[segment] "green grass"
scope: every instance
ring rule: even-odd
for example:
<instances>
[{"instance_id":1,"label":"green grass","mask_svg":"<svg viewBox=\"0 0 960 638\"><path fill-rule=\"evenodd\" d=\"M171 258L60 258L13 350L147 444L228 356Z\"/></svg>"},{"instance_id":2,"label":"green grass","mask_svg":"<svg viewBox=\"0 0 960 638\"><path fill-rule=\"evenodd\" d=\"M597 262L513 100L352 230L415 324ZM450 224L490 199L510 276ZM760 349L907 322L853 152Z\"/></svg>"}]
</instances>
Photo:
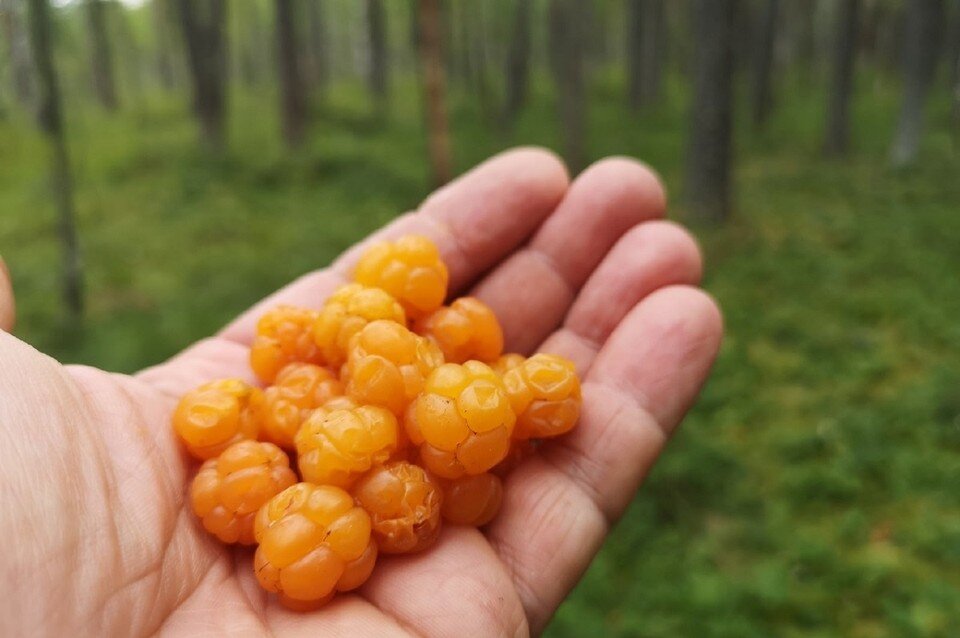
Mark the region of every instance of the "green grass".
<instances>
[{"instance_id":1,"label":"green grass","mask_svg":"<svg viewBox=\"0 0 960 638\"><path fill-rule=\"evenodd\" d=\"M588 574L551 624L552 636L949 636L960 623L960 180L960 161L946 132L946 102L932 103L922 163L907 171L889 171L884 158L895 115L895 91L882 82L863 81L856 107L855 153L845 161L824 161L818 155L823 96L792 88L764 133L740 126L736 216L722 229L698 229L707 255L707 286L725 309L728 334L713 378L695 410ZM195 150L193 126L179 101L154 97L135 112L111 120L86 107L70 109L70 135L89 294L87 322L79 332L64 325L57 290L58 254L39 140L23 118L12 112L0 126L0 242L18 288L19 336L60 358L129 371L160 360L221 325L249 304L296 275L326 262L351 242L417 203L428 189L417 95L405 84L399 87L389 125L377 126L367 119L365 98L357 86L342 86L333 102L316 112L309 144L291 157L278 145L271 97L235 97L228 157L213 162ZM685 127L682 89L673 84L666 105L639 118L623 110L620 86L612 75L598 78L591 98L589 151L595 157L613 153L640 156L659 169L673 192L678 188ZM512 142L559 145L549 94L540 86L509 140L485 125L475 105L458 95L452 116L458 167L467 167Z\"/></svg>"}]
</instances>

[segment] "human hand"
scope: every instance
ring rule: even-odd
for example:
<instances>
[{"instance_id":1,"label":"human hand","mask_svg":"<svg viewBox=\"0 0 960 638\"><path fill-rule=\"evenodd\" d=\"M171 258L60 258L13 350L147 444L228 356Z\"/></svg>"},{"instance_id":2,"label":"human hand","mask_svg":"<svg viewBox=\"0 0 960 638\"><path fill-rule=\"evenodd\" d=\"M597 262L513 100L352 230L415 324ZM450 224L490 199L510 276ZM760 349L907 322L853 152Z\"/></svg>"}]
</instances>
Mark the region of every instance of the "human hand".
<instances>
[{"instance_id":1,"label":"human hand","mask_svg":"<svg viewBox=\"0 0 960 638\"><path fill-rule=\"evenodd\" d=\"M359 248L348 251L327 269L305 275L248 311L217 335L196 344L170 361L129 377L82 366L63 366L0 330L0 532L6 543L0 573L8 588L0 601L0 635L274 634L279 635L523 635L540 632L591 561L698 392L716 355L722 331L720 314L712 300L697 288L701 267L697 245L683 229L661 219L666 204L660 184L650 171L629 159L607 159L586 170L571 185L559 160L541 150L521 149L495 157L430 197L417 212L402 216L370 239L417 233L433 238L450 268L451 294L474 294L491 306L502 321L508 350L528 353L539 349L572 358L584 383L581 424L569 435L545 444L507 477L502 511L486 529L447 526L434 548L417 555L381 558L372 578L358 592L340 596L318 612L289 612L259 589L252 571L250 549L224 547L204 531L185 498L195 463L181 450L169 423L179 395L206 380L231 376L251 379L247 358L256 317L280 302L315 307L346 278ZM0 325L9 330L12 300L0 278Z\"/></svg>"}]
</instances>

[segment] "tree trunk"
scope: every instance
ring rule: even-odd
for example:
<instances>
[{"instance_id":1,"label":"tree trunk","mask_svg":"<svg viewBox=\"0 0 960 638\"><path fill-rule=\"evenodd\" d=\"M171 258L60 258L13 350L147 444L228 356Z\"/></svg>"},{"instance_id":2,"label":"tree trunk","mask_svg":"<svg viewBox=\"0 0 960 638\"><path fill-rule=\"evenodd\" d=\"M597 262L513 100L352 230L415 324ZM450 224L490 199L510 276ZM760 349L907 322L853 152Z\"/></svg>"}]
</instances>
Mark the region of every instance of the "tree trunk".
<instances>
[{"instance_id":1,"label":"tree trunk","mask_svg":"<svg viewBox=\"0 0 960 638\"><path fill-rule=\"evenodd\" d=\"M756 33L756 41L753 52L754 60L753 68L754 72L753 83L753 107L752 112L754 124L761 127L766 123L773 106L773 65L779 13L780 9L780 0L765 0Z\"/></svg>"},{"instance_id":2,"label":"tree trunk","mask_svg":"<svg viewBox=\"0 0 960 638\"><path fill-rule=\"evenodd\" d=\"M900 115L890 157L892 165L900 167L913 163L917 159L923 124L923 111L927 93L935 75L941 28L944 16L942 0L910 0L907 7L903 56L903 96Z\"/></svg>"},{"instance_id":3,"label":"tree trunk","mask_svg":"<svg viewBox=\"0 0 960 638\"><path fill-rule=\"evenodd\" d=\"M295 27L295 13L294 0L275 0L276 20L277 58L281 101L282 134L289 147L296 147L302 142L305 128L305 94L302 80Z\"/></svg>"},{"instance_id":4,"label":"tree trunk","mask_svg":"<svg viewBox=\"0 0 960 638\"><path fill-rule=\"evenodd\" d=\"M20 0L0 0L0 32L7 44L7 51L11 72L14 94L21 105L28 110L33 110L36 90L33 74L33 63L30 48L30 41L27 29L24 24L23 6Z\"/></svg>"},{"instance_id":5,"label":"tree trunk","mask_svg":"<svg viewBox=\"0 0 960 638\"><path fill-rule=\"evenodd\" d=\"M532 0L517 0L514 16L513 29L506 67L506 81L503 120L505 125L509 126L515 119L526 99L530 64L531 34L531 8Z\"/></svg>"},{"instance_id":6,"label":"tree trunk","mask_svg":"<svg viewBox=\"0 0 960 638\"><path fill-rule=\"evenodd\" d=\"M706 222L718 222L728 217L731 208L732 120L732 75L736 0L695 0L693 12L694 54L694 83L690 136L687 150L685 192L689 214L695 219Z\"/></svg>"},{"instance_id":7,"label":"tree trunk","mask_svg":"<svg viewBox=\"0 0 960 638\"><path fill-rule=\"evenodd\" d=\"M326 22L323 0L307 0L308 45L310 65L309 63L311 83L314 89L320 94L321 98L325 96L329 73L328 64Z\"/></svg>"},{"instance_id":8,"label":"tree trunk","mask_svg":"<svg viewBox=\"0 0 960 638\"><path fill-rule=\"evenodd\" d=\"M816 63L816 40L815 17L817 13L818 5L817 0L793 0L788 6L787 24L791 27L792 45L792 58L791 63L795 63L799 68L801 86L808 89L812 87L817 74Z\"/></svg>"},{"instance_id":9,"label":"tree trunk","mask_svg":"<svg viewBox=\"0 0 960 638\"><path fill-rule=\"evenodd\" d=\"M631 109L638 110L657 101L662 93L662 73L666 37L665 12L662 0L628 0L626 10L627 36L626 40L627 52L628 100Z\"/></svg>"},{"instance_id":10,"label":"tree trunk","mask_svg":"<svg viewBox=\"0 0 960 638\"><path fill-rule=\"evenodd\" d=\"M377 116L381 118L386 115L388 108L388 73L387 36L383 0L367 0L366 9L369 49L368 81L370 90L374 100Z\"/></svg>"},{"instance_id":11,"label":"tree trunk","mask_svg":"<svg viewBox=\"0 0 960 638\"><path fill-rule=\"evenodd\" d=\"M164 90L171 91L176 88L177 82L175 44L171 32L171 26L174 22L171 6L169 0L153 0L152 13L152 18L156 35L156 70L160 85Z\"/></svg>"},{"instance_id":12,"label":"tree trunk","mask_svg":"<svg viewBox=\"0 0 960 638\"><path fill-rule=\"evenodd\" d=\"M417 32L423 81L428 139L428 149L434 186L440 186L448 182L452 177L452 165L445 91L445 80L441 34L442 29L439 0L418 0L418 27Z\"/></svg>"},{"instance_id":13,"label":"tree trunk","mask_svg":"<svg viewBox=\"0 0 960 638\"><path fill-rule=\"evenodd\" d=\"M956 149L960 150L960 0L954 0L953 23L950 39L952 43L949 54L948 61L950 65L950 85L952 96L951 122L953 134L954 145Z\"/></svg>"},{"instance_id":14,"label":"tree trunk","mask_svg":"<svg viewBox=\"0 0 960 638\"><path fill-rule=\"evenodd\" d=\"M834 156L846 155L849 145L849 115L858 32L860 0L841 0L836 18L836 29L833 54L830 89L828 95L827 123L824 147L826 154Z\"/></svg>"},{"instance_id":15,"label":"tree trunk","mask_svg":"<svg viewBox=\"0 0 960 638\"><path fill-rule=\"evenodd\" d=\"M960 84L960 0L954 0L953 5L953 15L948 43L947 60L949 67L949 72L948 76L949 82L948 86L952 89Z\"/></svg>"},{"instance_id":16,"label":"tree trunk","mask_svg":"<svg viewBox=\"0 0 960 638\"><path fill-rule=\"evenodd\" d=\"M180 14L180 20L187 50L192 79L194 109L200 123L202 141L209 150L219 152L223 150L225 133L226 85L226 40L225 36L226 10L226 0L177 0Z\"/></svg>"},{"instance_id":17,"label":"tree trunk","mask_svg":"<svg viewBox=\"0 0 960 638\"><path fill-rule=\"evenodd\" d=\"M585 137L586 119L585 106L583 56L583 22L578 14L579 5L576 0L551 0L549 8L549 30L551 66L558 97L559 114L562 131L565 159L571 170L576 174L586 165Z\"/></svg>"},{"instance_id":18,"label":"tree trunk","mask_svg":"<svg viewBox=\"0 0 960 638\"><path fill-rule=\"evenodd\" d=\"M643 80L643 65L642 61L643 49L643 38L642 38L644 19L643 12L644 6L648 0L627 0L625 9L626 37L626 57L627 91L628 104L632 110L639 110L643 104L642 84Z\"/></svg>"},{"instance_id":19,"label":"tree trunk","mask_svg":"<svg viewBox=\"0 0 960 638\"><path fill-rule=\"evenodd\" d=\"M107 3L103 0L86 0L86 13L91 55L91 73L95 95L103 108L110 111L116 110L118 103L115 82L113 60L111 50L109 32L107 26Z\"/></svg>"},{"instance_id":20,"label":"tree trunk","mask_svg":"<svg viewBox=\"0 0 960 638\"><path fill-rule=\"evenodd\" d=\"M61 275L63 296L68 310L74 319L79 318L83 310L83 281L79 245L76 227L71 178L66 146L57 75L53 64L49 0L29 0L29 27L33 58L37 75L37 114L39 126L47 141L50 156L51 184L58 212L58 233L63 249L63 262Z\"/></svg>"}]
</instances>

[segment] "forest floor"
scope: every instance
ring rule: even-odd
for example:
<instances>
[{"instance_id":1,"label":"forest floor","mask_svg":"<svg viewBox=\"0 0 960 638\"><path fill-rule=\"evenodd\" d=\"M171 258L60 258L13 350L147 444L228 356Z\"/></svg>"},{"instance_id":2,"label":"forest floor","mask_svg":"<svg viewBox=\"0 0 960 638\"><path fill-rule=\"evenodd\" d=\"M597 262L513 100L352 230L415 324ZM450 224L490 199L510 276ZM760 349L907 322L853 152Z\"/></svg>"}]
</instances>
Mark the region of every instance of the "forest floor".
<instances>
[{"instance_id":1,"label":"forest floor","mask_svg":"<svg viewBox=\"0 0 960 638\"><path fill-rule=\"evenodd\" d=\"M548 633L555 636L948 636L960 623L960 189L960 158L946 133L946 104L934 103L921 164L907 171L891 172L884 161L896 110L892 88L863 81L855 110L855 153L841 162L819 157L822 96L793 89L763 133L740 127L736 215L722 229L695 228L705 247L708 287L724 308L728 334L713 377L702 398L584 580L559 612ZM217 328L261 296L297 275L326 262L353 241L418 203L426 191L423 133L414 91L400 86L389 125L374 125L359 87L345 87L316 115L308 145L291 157L279 145L271 102L238 96L234 101L228 156L213 163L195 150L193 126L180 100L150 100L117 119L83 109L70 109L69 127L89 303L83 328L65 326L57 292L58 248L44 181L44 155L28 121L10 112L0 126L0 248L11 269L19 301L19 336L59 358L128 372L161 360ZM625 112L618 83L600 77L591 96L589 153L638 155L659 170L673 193L678 188L686 117L677 86L663 106L638 117ZM457 97L453 111L454 145L461 170L508 145L525 142L558 147L555 117L547 92L539 91L510 136L496 133L475 104Z\"/></svg>"}]
</instances>

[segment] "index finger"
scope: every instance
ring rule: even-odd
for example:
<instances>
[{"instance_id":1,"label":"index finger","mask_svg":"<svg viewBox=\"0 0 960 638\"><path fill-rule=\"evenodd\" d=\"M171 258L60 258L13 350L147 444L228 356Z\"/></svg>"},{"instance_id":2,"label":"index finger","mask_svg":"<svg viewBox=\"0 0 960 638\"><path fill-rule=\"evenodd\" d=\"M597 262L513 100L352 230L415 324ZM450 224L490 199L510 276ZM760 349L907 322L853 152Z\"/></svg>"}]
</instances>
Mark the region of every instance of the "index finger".
<instances>
[{"instance_id":1,"label":"index finger","mask_svg":"<svg viewBox=\"0 0 960 638\"><path fill-rule=\"evenodd\" d=\"M551 152L536 148L519 148L494 156L427 198L416 212L403 215L346 252L328 268L308 273L255 305L226 327L218 336L247 345L251 341L257 319L268 308L282 304L317 308L330 293L347 278L360 253L372 242L413 234L425 235L437 244L450 272L450 291L459 291L522 244L554 210L567 189L569 178L562 162Z\"/></svg>"}]
</instances>

